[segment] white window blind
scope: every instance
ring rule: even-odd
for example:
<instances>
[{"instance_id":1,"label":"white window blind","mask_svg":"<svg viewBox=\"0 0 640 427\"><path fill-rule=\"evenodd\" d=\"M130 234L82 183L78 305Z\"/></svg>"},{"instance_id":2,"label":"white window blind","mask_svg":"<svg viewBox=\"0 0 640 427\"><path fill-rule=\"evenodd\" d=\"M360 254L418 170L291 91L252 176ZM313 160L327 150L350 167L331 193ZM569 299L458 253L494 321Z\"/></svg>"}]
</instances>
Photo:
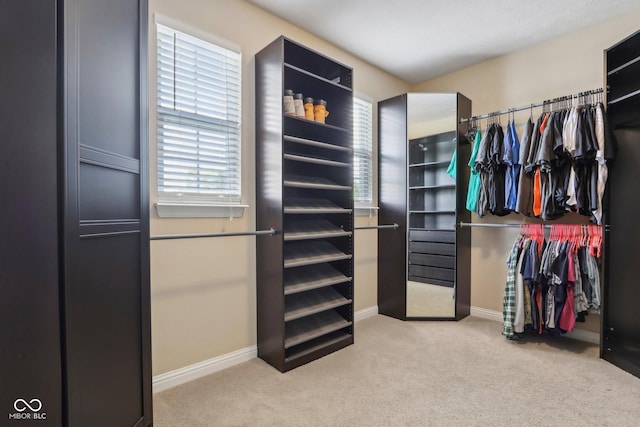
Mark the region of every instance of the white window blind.
<instances>
[{"instance_id":1,"label":"white window blind","mask_svg":"<svg viewBox=\"0 0 640 427\"><path fill-rule=\"evenodd\" d=\"M158 196L160 201L192 203L240 203L241 195L240 99L241 87L241 56L239 52L232 51L161 25L157 25L157 123L158 145Z\"/></svg>"},{"instance_id":2,"label":"white window blind","mask_svg":"<svg viewBox=\"0 0 640 427\"><path fill-rule=\"evenodd\" d=\"M356 207L370 206L372 202L372 183L373 177L372 154L373 125L372 116L372 104L364 100L354 97L354 201Z\"/></svg>"}]
</instances>

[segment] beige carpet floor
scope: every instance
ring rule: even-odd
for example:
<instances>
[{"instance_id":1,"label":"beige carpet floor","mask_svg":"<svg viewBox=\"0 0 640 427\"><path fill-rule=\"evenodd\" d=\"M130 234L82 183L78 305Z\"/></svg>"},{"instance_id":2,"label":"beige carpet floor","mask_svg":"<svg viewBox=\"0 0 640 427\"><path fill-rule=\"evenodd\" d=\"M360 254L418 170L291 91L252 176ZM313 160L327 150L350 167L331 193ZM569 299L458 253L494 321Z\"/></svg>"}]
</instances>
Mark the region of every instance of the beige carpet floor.
<instances>
[{"instance_id":1,"label":"beige carpet floor","mask_svg":"<svg viewBox=\"0 0 640 427\"><path fill-rule=\"evenodd\" d=\"M500 334L500 323L470 317L459 322L404 322L379 315L356 323L356 344L284 374L280 373L259 359L253 360L155 395L154 400L155 426L198 427L225 426L640 426L640 380L599 358L597 346L561 337L532 338L517 342L505 340Z\"/></svg>"}]
</instances>

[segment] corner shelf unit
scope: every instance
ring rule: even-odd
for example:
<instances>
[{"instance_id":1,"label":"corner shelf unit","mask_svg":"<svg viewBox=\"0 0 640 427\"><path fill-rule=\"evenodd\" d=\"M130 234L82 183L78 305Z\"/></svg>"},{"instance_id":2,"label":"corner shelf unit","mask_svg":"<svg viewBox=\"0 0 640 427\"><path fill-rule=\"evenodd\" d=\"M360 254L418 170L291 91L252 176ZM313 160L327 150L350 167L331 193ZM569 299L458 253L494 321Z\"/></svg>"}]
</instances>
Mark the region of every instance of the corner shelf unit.
<instances>
[{"instance_id":1,"label":"corner shelf unit","mask_svg":"<svg viewBox=\"0 0 640 427\"><path fill-rule=\"evenodd\" d=\"M636 76L640 75L640 55L635 44L637 43L637 34L607 50L606 63L607 108L609 112L611 124L614 128L636 128L640 126L640 118L637 113L640 108L640 79Z\"/></svg>"},{"instance_id":2,"label":"corner shelf unit","mask_svg":"<svg viewBox=\"0 0 640 427\"><path fill-rule=\"evenodd\" d=\"M638 164L640 153L640 30L604 51L607 95L607 115L610 131L614 136L617 148L614 158L608 161L609 172L604 205L604 222L609 232L605 233L604 246L604 277L603 281L600 356L606 360L640 378L640 316L635 302L640 298L640 288L634 283L638 259L637 254L640 249L640 232L637 226L629 226L636 223L640 201L634 197L629 197L629 191L640 179Z\"/></svg>"},{"instance_id":3,"label":"corner shelf unit","mask_svg":"<svg viewBox=\"0 0 640 427\"><path fill-rule=\"evenodd\" d=\"M352 69L281 36L256 55L256 185L257 227L275 227L276 236L257 239L257 310L258 356L282 372L295 368L353 343L353 216L352 103ZM283 97L286 88L308 97L325 99L329 113L325 124L283 114Z\"/></svg>"},{"instance_id":4,"label":"corner shelf unit","mask_svg":"<svg viewBox=\"0 0 640 427\"><path fill-rule=\"evenodd\" d=\"M470 313L470 251L471 243L469 230L456 227L457 223L470 220L470 214L465 208L468 173L466 162L470 154L470 145L463 136L467 125L460 125L460 119L471 115L471 101L459 93L449 94L456 111L452 113L450 128L436 127L440 133L425 132L421 137L409 138L410 118L419 116L411 109L408 101L410 96L418 96L427 99L433 94L403 94L378 103L379 187L380 223L399 223L399 233L380 233L378 243L378 313L405 320L435 319L435 317L407 315L407 281L454 288L455 310L451 317L437 317L438 320L463 318ZM456 180L446 172L457 149ZM420 116L421 120L428 121L428 117Z\"/></svg>"}]
</instances>

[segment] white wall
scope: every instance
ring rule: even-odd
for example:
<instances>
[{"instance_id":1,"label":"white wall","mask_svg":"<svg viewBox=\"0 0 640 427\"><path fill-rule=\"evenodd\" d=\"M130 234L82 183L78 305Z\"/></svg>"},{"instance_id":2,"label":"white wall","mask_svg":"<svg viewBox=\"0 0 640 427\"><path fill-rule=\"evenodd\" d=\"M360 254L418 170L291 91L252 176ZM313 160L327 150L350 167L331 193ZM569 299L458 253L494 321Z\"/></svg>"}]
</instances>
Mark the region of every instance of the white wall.
<instances>
[{"instance_id":1,"label":"white wall","mask_svg":"<svg viewBox=\"0 0 640 427\"><path fill-rule=\"evenodd\" d=\"M640 28L640 11L601 24L469 67L414 86L411 90L429 92L458 91L470 98L473 104L473 114L477 115L542 101L603 86L604 78L603 50L611 46ZM502 297L506 275L506 257L517 232L509 229L473 228L472 233L472 306L502 312ZM504 218L488 216L481 220L487 222L520 222L522 218L514 213ZM598 316L589 316L588 324L577 327L598 331ZM526 111L517 116L519 133L530 113ZM565 219L570 222L580 218ZM535 117L541 110L534 110Z\"/></svg>"},{"instance_id":2,"label":"white wall","mask_svg":"<svg viewBox=\"0 0 640 427\"><path fill-rule=\"evenodd\" d=\"M408 91L409 85L288 23L242 0L150 0L149 48L150 52L150 180L152 209L151 234L187 233L255 230L255 173L254 54L278 37L284 35L354 68L354 90L356 95L364 95L376 104L380 100ZM157 217L153 205L157 200L155 158L156 145L155 126L155 39L154 12L238 45L242 48L242 181L243 202L251 206L240 219L170 219ZM256 304L255 237L224 237L226 238L156 241L151 242L152 347L154 376L256 344ZM373 230L357 231L355 239L355 311L377 305L377 232ZM377 225L377 216L356 218L356 226Z\"/></svg>"}]
</instances>

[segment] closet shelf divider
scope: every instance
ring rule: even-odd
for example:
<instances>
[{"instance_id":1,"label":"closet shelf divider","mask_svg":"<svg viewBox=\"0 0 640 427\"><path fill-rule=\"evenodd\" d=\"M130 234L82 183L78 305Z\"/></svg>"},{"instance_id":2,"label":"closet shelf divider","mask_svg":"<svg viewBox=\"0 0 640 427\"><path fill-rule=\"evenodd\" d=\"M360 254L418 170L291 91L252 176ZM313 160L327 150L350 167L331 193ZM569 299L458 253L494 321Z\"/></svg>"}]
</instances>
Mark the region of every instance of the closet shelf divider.
<instances>
[{"instance_id":1,"label":"closet shelf divider","mask_svg":"<svg viewBox=\"0 0 640 427\"><path fill-rule=\"evenodd\" d=\"M302 162L322 165L326 166L345 167L350 167L349 163L334 161L320 158L304 156L293 154L284 154L284 158L287 160Z\"/></svg>"},{"instance_id":2,"label":"closet shelf divider","mask_svg":"<svg viewBox=\"0 0 640 427\"><path fill-rule=\"evenodd\" d=\"M307 292L294 294L287 297L285 315L285 322L291 321L314 314L342 306L351 303L352 300L345 297L331 287L327 287Z\"/></svg>"},{"instance_id":3,"label":"closet shelf divider","mask_svg":"<svg viewBox=\"0 0 640 427\"><path fill-rule=\"evenodd\" d=\"M289 322L286 324L285 349L289 348L344 328L350 326L352 322L346 320L335 311L326 311Z\"/></svg>"},{"instance_id":4,"label":"closet shelf divider","mask_svg":"<svg viewBox=\"0 0 640 427\"><path fill-rule=\"evenodd\" d=\"M349 152L352 151L350 148L334 144L308 139L293 136L289 135L284 135L283 139L288 142L292 142L300 144L308 145L326 149Z\"/></svg>"},{"instance_id":5,"label":"closet shelf divider","mask_svg":"<svg viewBox=\"0 0 640 427\"><path fill-rule=\"evenodd\" d=\"M290 64L285 62L284 64L285 68L289 68L290 69L314 78L315 79L348 91L352 91L352 89L339 83L333 81L303 69Z\"/></svg>"}]
</instances>

